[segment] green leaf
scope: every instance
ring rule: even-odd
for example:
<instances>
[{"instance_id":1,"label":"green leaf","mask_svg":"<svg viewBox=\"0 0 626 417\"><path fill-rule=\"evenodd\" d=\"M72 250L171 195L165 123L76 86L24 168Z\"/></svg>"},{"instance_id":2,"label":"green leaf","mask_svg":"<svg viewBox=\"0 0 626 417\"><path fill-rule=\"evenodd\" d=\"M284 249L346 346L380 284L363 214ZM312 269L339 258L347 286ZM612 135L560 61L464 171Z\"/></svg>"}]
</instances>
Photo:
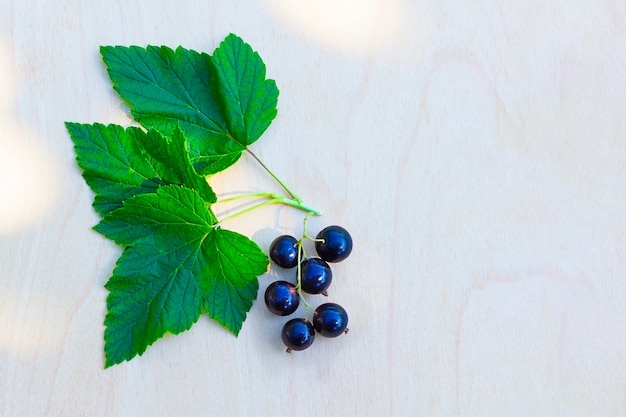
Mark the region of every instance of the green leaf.
<instances>
[{"instance_id":1,"label":"green leaf","mask_svg":"<svg viewBox=\"0 0 626 417\"><path fill-rule=\"evenodd\" d=\"M237 335L257 294L258 284L257 276L267 272L268 258L255 243L240 234L214 227L212 214L207 211L204 201L195 190L179 186L164 186L157 189L156 194L139 195L124 202L123 206L106 216L96 227L104 235L120 244L130 245L123 253L106 288L110 291L107 301L108 312L105 321L105 350L107 367L142 354L148 346L168 332L177 334L188 329L196 322L203 311Z\"/></svg>"},{"instance_id":2,"label":"green leaf","mask_svg":"<svg viewBox=\"0 0 626 417\"><path fill-rule=\"evenodd\" d=\"M275 116L278 91L273 80L265 80L265 67L259 56L245 42L231 34L216 51L214 60L208 55L179 47L175 50L165 47L149 46L145 48L138 47L106 46L101 47L101 53L116 91L130 104L133 118L148 129L154 129L169 137L179 126L187 138L190 158L196 170L203 175L211 175L228 167L237 161L243 151L265 131Z\"/></svg>"},{"instance_id":3,"label":"green leaf","mask_svg":"<svg viewBox=\"0 0 626 417\"><path fill-rule=\"evenodd\" d=\"M135 120L148 129L155 129L169 137L179 125L188 139L190 159L198 172L207 175L223 170L237 161L243 150L240 145L230 138L226 125L211 90L212 69L209 55L178 47L175 51L167 47L148 46L147 48L114 46L102 46L101 53L116 91L131 105L131 112Z\"/></svg>"},{"instance_id":4,"label":"green leaf","mask_svg":"<svg viewBox=\"0 0 626 417\"><path fill-rule=\"evenodd\" d=\"M256 243L238 233L221 229L211 206L218 199L205 178L230 166L267 130L276 115L278 92L275 82L266 78L265 66L258 54L237 36L230 34L211 55L182 48L102 46L100 51L115 90L129 103L133 117L143 128L112 125L67 123L67 128L74 142L78 162L87 183L95 193L94 207L103 219L94 229L125 247L106 286L108 290L105 338L106 367L140 355L153 343L167 333L177 334L190 328L204 312L237 336L258 292L257 276L266 272L269 260ZM292 197L296 207L307 209L300 201L272 172L268 171Z\"/></svg>"},{"instance_id":5,"label":"green leaf","mask_svg":"<svg viewBox=\"0 0 626 417\"><path fill-rule=\"evenodd\" d=\"M105 320L105 368L140 355L155 341L167 333L177 334L189 329L198 319L202 312L204 297L192 272L196 268L197 258L191 255L199 242L191 241L180 246L172 245L168 251L162 251L152 245L138 245L126 248L119 260L113 275L105 286L110 291L107 300L107 314Z\"/></svg>"},{"instance_id":6,"label":"green leaf","mask_svg":"<svg viewBox=\"0 0 626 417\"><path fill-rule=\"evenodd\" d=\"M212 57L218 76L219 104L228 126L229 131L236 141L246 147L256 141L268 127L277 114L277 101L279 93L274 80L265 79L266 73L266 68L258 53L236 35L230 34L214 52Z\"/></svg>"},{"instance_id":7,"label":"green leaf","mask_svg":"<svg viewBox=\"0 0 626 417\"><path fill-rule=\"evenodd\" d=\"M201 249L205 260L206 275L199 283L205 294L205 308L209 316L214 319L237 335L256 296L258 289L258 281L249 278L263 274L267 271L268 261L267 257L257 244L246 237L237 233L222 229L216 229L213 233L209 234Z\"/></svg>"},{"instance_id":8,"label":"green leaf","mask_svg":"<svg viewBox=\"0 0 626 417\"><path fill-rule=\"evenodd\" d=\"M123 201L136 195L156 192L158 187L167 184L183 184L198 191L206 202L211 203L216 201L216 196L204 178L195 173L188 160L184 138L180 132L169 141L156 132L144 132L141 128L132 127L126 128L116 125L65 123L73 141L78 164L83 170L82 176L95 194L93 206L101 216L121 207ZM151 151L146 153L146 146Z\"/></svg>"}]
</instances>

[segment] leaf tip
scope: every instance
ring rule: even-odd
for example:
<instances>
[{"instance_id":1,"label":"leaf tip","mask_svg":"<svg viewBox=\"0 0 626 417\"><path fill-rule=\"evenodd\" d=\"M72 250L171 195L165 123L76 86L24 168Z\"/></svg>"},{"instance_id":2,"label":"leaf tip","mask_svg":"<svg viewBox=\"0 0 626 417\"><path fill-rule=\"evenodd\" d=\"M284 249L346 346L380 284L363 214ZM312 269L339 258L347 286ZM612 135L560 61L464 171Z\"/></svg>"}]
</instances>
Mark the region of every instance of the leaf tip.
<instances>
[{"instance_id":1,"label":"leaf tip","mask_svg":"<svg viewBox=\"0 0 626 417\"><path fill-rule=\"evenodd\" d=\"M234 327L229 326L227 327L237 339L241 330L243 322L238 326L232 326Z\"/></svg>"},{"instance_id":2,"label":"leaf tip","mask_svg":"<svg viewBox=\"0 0 626 417\"><path fill-rule=\"evenodd\" d=\"M107 45L102 45L99 47L99 51L102 57L105 58L105 54L106 55L115 47ZM106 64L106 59L105 62Z\"/></svg>"}]
</instances>

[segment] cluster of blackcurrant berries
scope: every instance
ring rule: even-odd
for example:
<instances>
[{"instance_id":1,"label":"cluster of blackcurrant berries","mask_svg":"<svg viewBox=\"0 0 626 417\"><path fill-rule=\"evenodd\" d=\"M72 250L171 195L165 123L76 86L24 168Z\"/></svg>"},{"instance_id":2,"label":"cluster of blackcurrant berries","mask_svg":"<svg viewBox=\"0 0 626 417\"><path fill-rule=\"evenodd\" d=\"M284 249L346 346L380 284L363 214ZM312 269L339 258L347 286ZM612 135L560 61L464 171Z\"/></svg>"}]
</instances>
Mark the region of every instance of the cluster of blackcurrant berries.
<instances>
[{"instance_id":1,"label":"cluster of blackcurrant berries","mask_svg":"<svg viewBox=\"0 0 626 417\"><path fill-rule=\"evenodd\" d=\"M334 225L325 228L319 232L314 240L318 257L305 257L301 241L290 235L281 235L271 243L269 254L271 259L277 266L287 269L297 268L296 285L284 280L275 281L268 286L265 292L264 300L269 311L280 316L287 316L297 311L303 293L327 295L326 291L332 282L332 271L328 263L341 262L350 255L353 246L350 234L342 227ZM312 345L316 333L322 336L333 338L347 332L348 316L345 309L337 303L324 303L316 308L313 315L312 322L304 318L294 318L286 322L282 328L281 337L288 352L304 350Z\"/></svg>"}]
</instances>

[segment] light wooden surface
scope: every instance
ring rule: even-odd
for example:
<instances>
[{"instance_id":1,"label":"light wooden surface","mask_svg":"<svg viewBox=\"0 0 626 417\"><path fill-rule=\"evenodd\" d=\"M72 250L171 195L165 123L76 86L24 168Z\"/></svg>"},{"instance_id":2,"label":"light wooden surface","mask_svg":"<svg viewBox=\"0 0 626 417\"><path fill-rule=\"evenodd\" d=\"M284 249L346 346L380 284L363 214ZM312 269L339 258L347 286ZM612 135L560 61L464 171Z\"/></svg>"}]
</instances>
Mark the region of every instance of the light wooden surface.
<instances>
[{"instance_id":1,"label":"light wooden surface","mask_svg":"<svg viewBox=\"0 0 626 417\"><path fill-rule=\"evenodd\" d=\"M626 416L626 4L623 0L507 1L364 0L156 1L113 0L105 2L1 0L0 27L0 416ZM187 333L158 341L141 357L103 371L104 287L121 250L90 229L97 221L90 192L80 175L63 121L129 123L127 109L113 92L98 53L99 45L178 45L209 52L231 31L258 50L280 90L278 118L253 149L310 204L321 207L326 214L309 222L313 232L328 224L342 224L352 232L356 244L352 257L336 267L330 300L343 304L350 313L350 334L335 340L317 340L309 351L285 355L278 335L282 322L256 302L238 339L204 317ZM251 236L265 249L276 234L301 232L301 213L272 207L230 223L230 227ZM210 181L218 192L278 189L253 161L247 158ZM260 279L261 290L278 275L274 271Z\"/></svg>"}]
</instances>

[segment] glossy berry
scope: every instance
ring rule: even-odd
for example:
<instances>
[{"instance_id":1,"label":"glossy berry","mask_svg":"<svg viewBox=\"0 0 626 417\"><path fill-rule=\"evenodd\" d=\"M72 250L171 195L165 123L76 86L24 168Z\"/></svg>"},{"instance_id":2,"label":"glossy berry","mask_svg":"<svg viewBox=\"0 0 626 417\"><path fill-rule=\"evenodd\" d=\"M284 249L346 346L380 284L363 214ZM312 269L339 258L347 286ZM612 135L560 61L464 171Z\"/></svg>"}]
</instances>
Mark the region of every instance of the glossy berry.
<instances>
[{"instance_id":1,"label":"glossy berry","mask_svg":"<svg viewBox=\"0 0 626 417\"><path fill-rule=\"evenodd\" d=\"M277 265L283 268L292 268L296 266L298 261L298 245L295 237L287 235L281 235L273 240L270 246L269 253L271 260Z\"/></svg>"},{"instance_id":2,"label":"glossy berry","mask_svg":"<svg viewBox=\"0 0 626 417\"><path fill-rule=\"evenodd\" d=\"M297 310L300 300L298 293L294 285L286 281L275 281L267 287L264 297L265 303L269 311L280 316L286 316L291 314Z\"/></svg>"},{"instance_id":3,"label":"glossy berry","mask_svg":"<svg viewBox=\"0 0 626 417\"><path fill-rule=\"evenodd\" d=\"M282 341L288 349L286 351L300 351L306 349L312 345L315 337L315 332L312 324L308 321L302 318L295 318L290 320L283 326L281 334Z\"/></svg>"},{"instance_id":4,"label":"glossy berry","mask_svg":"<svg viewBox=\"0 0 626 417\"><path fill-rule=\"evenodd\" d=\"M313 320L314 329L322 336L331 338L336 337L342 334L346 331L348 323L348 315L344 308L337 304L333 303L326 303L317 307L314 313Z\"/></svg>"},{"instance_id":5,"label":"glossy berry","mask_svg":"<svg viewBox=\"0 0 626 417\"><path fill-rule=\"evenodd\" d=\"M353 245L351 236L345 229L339 226L333 225L334 226L329 226L320 231L316 237L316 251L321 258L328 262L340 262L347 258L351 253Z\"/></svg>"},{"instance_id":6,"label":"glossy berry","mask_svg":"<svg viewBox=\"0 0 626 417\"><path fill-rule=\"evenodd\" d=\"M312 257L304 260L301 264L301 287L304 292L311 294L319 294L324 293L331 284L332 280L332 272L330 267L327 262L319 258Z\"/></svg>"}]
</instances>

